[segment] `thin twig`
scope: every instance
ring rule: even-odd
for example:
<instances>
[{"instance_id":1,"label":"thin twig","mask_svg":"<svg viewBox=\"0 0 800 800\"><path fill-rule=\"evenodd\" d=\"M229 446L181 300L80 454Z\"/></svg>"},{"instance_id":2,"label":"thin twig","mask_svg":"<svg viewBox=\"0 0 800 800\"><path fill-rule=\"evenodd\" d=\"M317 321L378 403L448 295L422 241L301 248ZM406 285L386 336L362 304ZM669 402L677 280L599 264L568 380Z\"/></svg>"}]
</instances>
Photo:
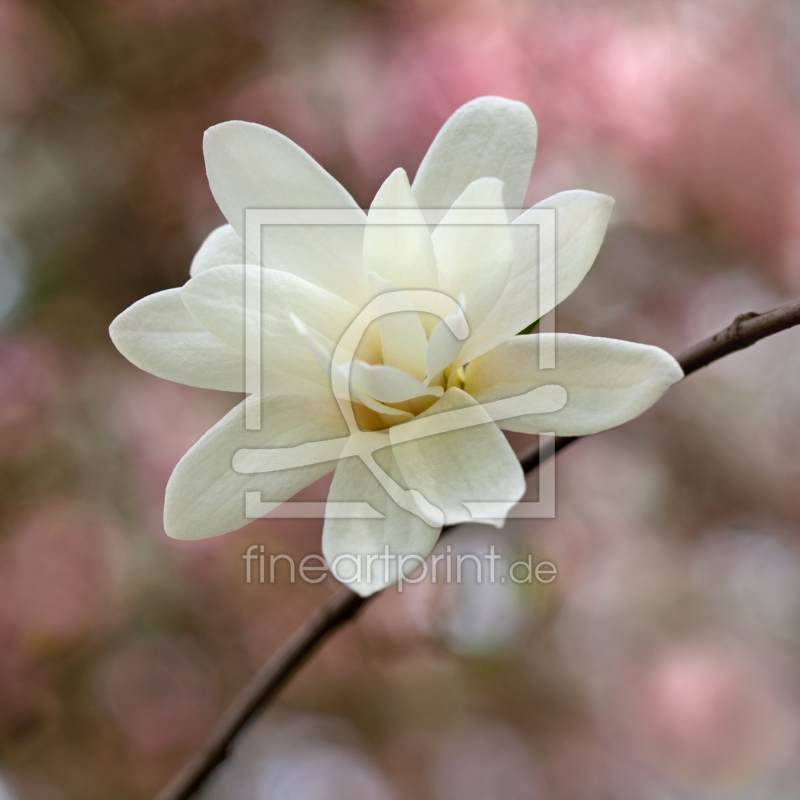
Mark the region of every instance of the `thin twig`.
<instances>
[{"instance_id":1,"label":"thin twig","mask_svg":"<svg viewBox=\"0 0 800 800\"><path fill-rule=\"evenodd\" d=\"M220 721L210 737L193 758L160 793L157 800L188 800L203 784L214 769L225 760L235 739L259 711L263 710L300 668L333 633L356 616L374 596L362 598L343 586L326 601L252 679ZM677 358L686 376L727 355L750 346L762 339L800 324L800 300L763 314L748 313L738 316L730 326L687 350ZM540 452L538 446L519 459L526 473L533 471L540 463ZM545 459L576 441L580 437L557 437L554 449L544 454ZM457 527L444 528L443 534Z\"/></svg>"},{"instance_id":2,"label":"thin twig","mask_svg":"<svg viewBox=\"0 0 800 800\"><path fill-rule=\"evenodd\" d=\"M735 352L749 347L762 339L797 325L800 321L800 300L761 314L751 312L739 315L727 328L686 350L679 356L678 360L686 376L716 360Z\"/></svg>"},{"instance_id":3,"label":"thin twig","mask_svg":"<svg viewBox=\"0 0 800 800\"><path fill-rule=\"evenodd\" d=\"M244 727L264 706L268 704L293 675L313 654L334 631L353 618L369 598L362 598L346 587L343 587L325 601L251 680L219 722L209 738L187 764L159 794L159 800L177 800L190 797L197 792L210 774L228 755L231 744Z\"/></svg>"}]
</instances>

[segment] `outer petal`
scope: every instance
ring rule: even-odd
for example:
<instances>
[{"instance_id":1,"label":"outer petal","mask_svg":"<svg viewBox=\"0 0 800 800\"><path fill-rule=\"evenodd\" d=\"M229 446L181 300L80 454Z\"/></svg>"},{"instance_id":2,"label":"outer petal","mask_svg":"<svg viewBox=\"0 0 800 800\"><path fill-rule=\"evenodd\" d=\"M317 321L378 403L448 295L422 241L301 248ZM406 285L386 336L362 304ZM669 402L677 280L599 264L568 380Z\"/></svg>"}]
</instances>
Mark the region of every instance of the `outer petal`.
<instances>
[{"instance_id":1,"label":"outer petal","mask_svg":"<svg viewBox=\"0 0 800 800\"><path fill-rule=\"evenodd\" d=\"M364 269L366 273L373 272L403 289L427 289L436 290L438 286L436 260L429 231L424 218L417 206L404 169L397 169L388 177L375 196L368 215L364 239Z\"/></svg>"},{"instance_id":2,"label":"outer petal","mask_svg":"<svg viewBox=\"0 0 800 800\"><path fill-rule=\"evenodd\" d=\"M471 332L476 331L492 309L507 285L513 258L513 243L503 204L501 182L492 178L482 178L470 184L454 203L432 235L438 265L440 290L454 299L462 293L466 296L465 313Z\"/></svg>"},{"instance_id":3,"label":"outer petal","mask_svg":"<svg viewBox=\"0 0 800 800\"><path fill-rule=\"evenodd\" d=\"M262 431L245 430L244 403L239 404L212 428L188 451L175 468L166 489L164 524L168 536L179 539L203 539L238 529L249 522L245 515L245 491L260 491L262 502L283 502L303 488L332 470L336 462L299 467L274 473L238 474L232 467L233 456L241 448L268 448L291 447L309 442L332 439L347 435L347 428L333 399L283 396L265 399L262 403Z\"/></svg>"},{"instance_id":4,"label":"outer petal","mask_svg":"<svg viewBox=\"0 0 800 800\"><path fill-rule=\"evenodd\" d=\"M204 145L207 172L212 192L220 208L238 235L244 240L245 209L344 209L354 225L305 225L263 226L262 231L262 260L265 266L286 270L358 304L366 300L366 289L361 266L364 214L347 191L301 148L276 131L253 123L230 121L206 130Z\"/></svg>"},{"instance_id":5,"label":"outer petal","mask_svg":"<svg viewBox=\"0 0 800 800\"><path fill-rule=\"evenodd\" d=\"M404 442L404 424L389 430L393 452L408 487L419 491L426 500L443 511L446 525L474 521L464 502L517 502L525 492L524 473L514 452L497 426L475 400L460 389L450 387L445 395L419 417L426 417L460 408L471 408L474 412L474 426Z\"/></svg>"},{"instance_id":6,"label":"outer petal","mask_svg":"<svg viewBox=\"0 0 800 800\"><path fill-rule=\"evenodd\" d=\"M265 372L277 369L329 388L330 378L321 372L312 355L290 318L291 312L310 323L328 339L337 342L359 310L340 297L289 273L270 269L260 269L262 296L261 305L262 361ZM245 277L243 268L238 266L223 266L207 270L189 281L181 290L184 301L191 314L208 330L235 350L244 352L245 336Z\"/></svg>"},{"instance_id":7,"label":"outer petal","mask_svg":"<svg viewBox=\"0 0 800 800\"><path fill-rule=\"evenodd\" d=\"M459 108L448 120L438 134L421 163L413 184L413 190L421 209L441 209L441 213L428 218L429 222L438 223L455 201L472 181L485 177L496 177L505 183L505 204L512 220L521 209L528 186L536 153L537 131L536 122L529 108L521 103L498 97L480 97Z\"/></svg>"},{"instance_id":8,"label":"outer petal","mask_svg":"<svg viewBox=\"0 0 800 800\"><path fill-rule=\"evenodd\" d=\"M249 253L245 253L244 243L230 225L223 225L213 230L206 238L193 259L190 268L190 276L194 277L207 269L218 266L226 265L257 264L255 257Z\"/></svg>"},{"instance_id":9,"label":"outer petal","mask_svg":"<svg viewBox=\"0 0 800 800\"><path fill-rule=\"evenodd\" d=\"M366 597L398 581L399 556L417 556L404 562L405 573L410 575L432 551L441 533L441 528L430 526L419 517L401 508L394 502L360 458L350 457L339 460L329 494L329 501L350 501L367 502L377 511L384 515L384 519L326 519L323 530L322 549L329 566L352 590ZM394 480L400 479L399 471L394 461L387 436L387 448L375 453L376 459ZM382 555L386 546L392 557L388 560L378 560L373 557ZM357 564L361 567L360 575L355 572Z\"/></svg>"},{"instance_id":10,"label":"outer petal","mask_svg":"<svg viewBox=\"0 0 800 800\"><path fill-rule=\"evenodd\" d=\"M465 390L481 403L522 394L539 385L558 384L567 389L568 399L565 408L553 413L519 417L498 423L503 429L528 433L552 432L566 436L589 435L624 423L638 416L655 403L670 386L683 378L683 372L675 359L660 348L642 344L570 334L556 334L556 369L538 369L538 346L540 337L536 334L515 337L470 363L466 371Z\"/></svg>"},{"instance_id":11,"label":"outer petal","mask_svg":"<svg viewBox=\"0 0 800 800\"><path fill-rule=\"evenodd\" d=\"M521 215L510 227L514 243L514 262L508 284L494 307L476 332L467 340L456 364L456 368L511 338L554 307L553 303L540 303L540 274L542 279L541 299L554 297L557 305L576 289L591 267L602 245L614 202L610 196L587 191L575 190L558 194L539 203ZM538 257L539 247L538 226L532 223L536 209L554 209L556 213L556 262L543 262L540 270Z\"/></svg>"},{"instance_id":12,"label":"outer petal","mask_svg":"<svg viewBox=\"0 0 800 800\"><path fill-rule=\"evenodd\" d=\"M245 362L242 356L203 328L189 312L182 301L180 289L171 289L142 298L115 319L109 329L110 337L119 351L136 366L161 378L196 387L236 392L244 391Z\"/></svg>"}]
</instances>

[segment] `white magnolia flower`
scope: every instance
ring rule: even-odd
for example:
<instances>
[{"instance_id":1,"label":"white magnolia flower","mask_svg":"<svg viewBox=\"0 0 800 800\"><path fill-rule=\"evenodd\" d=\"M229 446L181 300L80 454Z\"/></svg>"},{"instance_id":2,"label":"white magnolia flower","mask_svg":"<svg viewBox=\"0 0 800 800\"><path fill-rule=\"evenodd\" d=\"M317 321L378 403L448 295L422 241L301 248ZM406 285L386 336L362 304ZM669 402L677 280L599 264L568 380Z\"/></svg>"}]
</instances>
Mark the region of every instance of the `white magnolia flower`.
<instances>
[{"instance_id":1,"label":"white magnolia flower","mask_svg":"<svg viewBox=\"0 0 800 800\"><path fill-rule=\"evenodd\" d=\"M434 316L410 311L383 316L366 332L350 368L351 406L361 428L378 432L386 444L374 456L386 473L443 511L446 525L471 519L464 500L517 502L526 490L523 471L500 428L533 434L588 435L623 423L642 413L683 375L673 357L653 346L568 334L556 334L556 368L539 371L539 335L516 335L536 320L539 305L537 227L525 223L534 209L520 213L534 162L537 134L535 119L525 104L488 96L462 106L440 130L411 184L402 168L389 175L366 215L343 187L299 147L276 131L251 123L233 121L214 126L205 133L204 150L211 190L229 224L212 231L195 256L186 285L145 297L118 317L109 330L116 347L134 364L158 376L192 386L237 392L244 391L244 269L244 217L247 208L344 208L357 224L344 226L275 226L262 230L262 430L246 431L243 402L216 424L179 462L166 489L164 530L175 539L201 539L245 526L245 491L260 491L264 501L283 501L335 468L328 501L367 501L384 519L325 519L322 549L329 563L342 554L360 557L389 551L428 557L441 529L393 502L361 459L354 457L269 473L239 474L231 462L241 448L282 448L349 435L332 390L328 367L334 346L357 315L377 295L390 290L436 290L462 304L470 332L462 343ZM563 301L585 277L602 243L613 203L611 197L586 191L567 191L533 206L557 211L555 302ZM495 423L483 406L551 383L565 387L568 399L563 409L545 414L532 398L529 414ZM456 409L468 409L474 427L403 442L402 427L410 419ZM370 594L398 579L391 567L387 575L376 569L350 585L361 594ZM480 208L488 225L451 225L469 208ZM419 209L440 209L426 225ZM396 214L419 224L391 226Z\"/></svg>"}]
</instances>

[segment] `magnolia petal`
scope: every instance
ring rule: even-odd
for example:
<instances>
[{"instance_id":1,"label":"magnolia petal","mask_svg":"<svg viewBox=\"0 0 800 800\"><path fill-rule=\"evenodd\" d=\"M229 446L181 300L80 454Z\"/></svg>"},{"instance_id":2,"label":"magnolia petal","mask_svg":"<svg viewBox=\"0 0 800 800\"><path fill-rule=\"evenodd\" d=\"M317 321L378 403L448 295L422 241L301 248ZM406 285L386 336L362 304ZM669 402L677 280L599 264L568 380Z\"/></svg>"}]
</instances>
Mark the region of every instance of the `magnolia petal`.
<instances>
[{"instance_id":1,"label":"magnolia petal","mask_svg":"<svg viewBox=\"0 0 800 800\"><path fill-rule=\"evenodd\" d=\"M299 335L290 318L291 313L312 320L326 338L337 342L357 313L356 308L340 297L289 273L270 269L254 267L261 282L261 357L264 371L278 369L312 382L329 386L329 379L321 374L310 352ZM240 266L221 266L204 271L183 285L182 296L187 308L200 324L235 350L245 352L245 270ZM253 323L258 324L257 314Z\"/></svg>"},{"instance_id":2,"label":"magnolia petal","mask_svg":"<svg viewBox=\"0 0 800 800\"><path fill-rule=\"evenodd\" d=\"M546 289L555 281L556 296L555 303L560 303L576 289L588 272L595 260L603 243L615 201L612 196L585 190L571 190L557 194L538 203L524 213L512 224L511 229L515 243L515 261L512 277L538 269L538 241L537 226L530 224L536 212L542 210L554 210L556 220L556 241L555 266L552 262L542 264L543 277L550 282ZM540 309L540 316L550 311L552 307Z\"/></svg>"},{"instance_id":3,"label":"magnolia petal","mask_svg":"<svg viewBox=\"0 0 800 800\"><path fill-rule=\"evenodd\" d=\"M556 369L538 369L540 335L517 336L468 364L464 389L481 403L524 394L539 385L556 384L564 387L568 395L567 405L560 411L505 420L498 423L503 429L527 433L551 432L564 436L580 436L592 434L620 425L638 416L656 402L670 386L683 378L683 372L675 359L660 348L637 343L562 333L556 335Z\"/></svg>"},{"instance_id":4,"label":"magnolia petal","mask_svg":"<svg viewBox=\"0 0 800 800\"><path fill-rule=\"evenodd\" d=\"M405 441L405 424L389 429L393 454L408 487L419 491L426 500L443 511L446 525L474 521L464 502L479 502L516 503L525 492L524 473L515 454L500 430L481 406L465 392L451 387L443 396L417 419L459 409L472 409L471 427Z\"/></svg>"},{"instance_id":5,"label":"magnolia petal","mask_svg":"<svg viewBox=\"0 0 800 800\"><path fill-rule=\"evenodd\" d=\"M203 436L186 454L177 465L167 485L164 515L165 532L172 538L190 540L207 538L235 530L250 522L245 513L245 492L261 492L261 502L283 502L334 468L335 461L267 473L239 474L232 468L232 460L238 449L293 447L305 443L339 438L347 435L347 429L334 399L283 396L264 399L261 405L262 431L245 430L245 403L239 404Z\"/></svg>"},{"instance_id":6,"label":"magnolia petal","mask_svg":"<svg viewBox=\"0 0 800 800\"><path fill-rule=\"evenodd\" d=\"M134 365L158 377L195 387L236 392L244 391L245 362L242 356L203 328L189 312L182 301L180 289L170 289L143 298L119 315L112 323L109 329L110 336L117 349Z\"/></svg>"},{"instance_id":7,"label":"magnolia petal","mask_svg":"<svg viewBox=\"0 0 800 800\"><path fill-rule=\"evenodd\" d=\"M362 269L363 227L367 217L346 190L300 147L276 131L254 123L231 121L208 128L204 140L204 152L209 183L216 201L236 233L244 240L245 209L342 209L350 224L322 225L282 225L262 226L262 263L267 267L285 270L360 305L367 299Z\"/></svg>"},{"instance_id":8,"label":"magnolia petal","mask_svg":"<svg viewBox=\"0 0 800 800\"><path fill-rule=\"evenodd\" d=\"M440 209L440 213L428 215L428 221L436 225L471 182L483 177L495 177L504 183L505 204L512 220L521 210L529 182L536 152L537 126L531 110L522 103L498 97L480 97L459 108L447 121L434 140L422 162L413 183L414 194L421 209Z\"/></svg>"},{"instance_id":9,"label":"magnolia petal","mask_svg":"<svg viewBox=\"0 0 800 800\"><path fill-rule=\"evenodd\" d=\"M426 352L426 383L430 381L452 363L463 347L463 339L468 336L468 327L464 316L460 314L452 314L438 323L431 333ZM467 304L463 292L459 297L459 304L463 310ZM455 336L454 329L459 335Z\"/></svg>"},{"instance_id":10,"label":"magnolia petal","mask_svg":"<svg viewBox=\"0 0 800 800\"><path fill-rule=\"evenodd\" d=\"M386 403L400 403L417 397L426 396L441 397L444 390L440 387L428 387L422 382L405 372L386 365L372 365L359 361L353 361L351 365L350 376L352 386L361 392L379 401Z\"/></svg>"},{"instance_id":11,"label":"magnolia petal","mask_svg":"<svg viewBox=\"0 0 800 800\"><path fill-rule=\"evenodd\" d=\"M244 244L242 240L230 225L223 225L211 231L202 244L193 259L190 268L190 276L193 277L210 268L225 265L257 264L255 257L251 254L245 252Z\"/></svg>"},{"instance_id":12,"label":"magnolia petal","mask_svg":"<svg viewBox=\"0 0 800 800\"><path fill-rule=\"evenodd\" d=\"M614 202L611 196L588 191L576 190L560 193L537 204L522 214L510 227L514 243L514 262L508 284L491 312L465 344L456 366L460 366L511 338L568 297L579 285L593 264L603 242ZM541 209L553 209L556 213L556 262L546 261L539 267L539 226L533 223L536 211Z\"/></svg>"},{"instance_id":13,"label":"magnolia petal","mask_svg":"<svg viewBox=\"0 0 800 800\"><path fill-rule=\"evenodd\" d=\"M366 502L385 517L381 519L339 519L332 516L325 519L322 538L322 549L330 570L352 590L362 596L368 596L393 584L398 580L400 556L404 558L404 575L413 572L432 551L441 533L441 527L433 527L418 516L398 506L361 459L356 456L339 460L328 497L328 502ZM375 453L376 460L395 481L401 478L386 435L386 448ZM391 558L379 559L387 547Z\"/></svg>"},{"instance_id":14,"label":"magnolia petal","mask_svg":"<svg viewBox=\"0 0 800 800\"><path fill-rule=\"evenodd\" d=\"M404 169L397 169L388 177L375 196L368 215L364 238L364 272L374 272L402 289L427 289L436 290L438 286L436 262L430 235L425 219L417 206Z\"/></svg>"},{"instance_id":15,"label":"magnolia petal","mask_svg":"<svg viewBox=\"0 0 800 800\"><path fill-rule=\"evenodd\" d=\"M355 389L351 389L352 400L381 415L385 415L384 425L395 424L399 421L407 421L414 417L409 412L387 406L364 393Z\"/></svg>"},{"instance_id":16,"label":"magnolia petal","mask_svg":"<svg viewBox=\"0 0 800 800\"><path fill-rule=\"evenodd\" d=\"M482 178L470 184L454 203L432 235L439 273L439 290L454 298L463 292L467 303L465 314L471 331L476 331L487 316L505 289L511 269L514 249L510 230L503 207L503 184L495 178Z\"/></svg>"},{"instance_id":17,"label":"magnolia petal","mask_svg":"<svg viewBox=\"0 0 800 800\"><path fill-rule=\"evenodd\" d=\"M408 295L391 282L374 273L367 274L379 316L378 321L383 359L384 364L403 371L421 380L425 378L425 361L427 345L427 336L420 317L413 302Z\"/></svg>"},{"instance_id":18,"label":"magnolia petal","mask_svg":"<svg viewBox=\"0 0 800 800\"><path fill-rule=\"evenodd\" d=\"M452 363L461 350L463 343L453 333L443 320L432 331L426 354L426 380L430 381Z\"/></svg>"}]
</instances>

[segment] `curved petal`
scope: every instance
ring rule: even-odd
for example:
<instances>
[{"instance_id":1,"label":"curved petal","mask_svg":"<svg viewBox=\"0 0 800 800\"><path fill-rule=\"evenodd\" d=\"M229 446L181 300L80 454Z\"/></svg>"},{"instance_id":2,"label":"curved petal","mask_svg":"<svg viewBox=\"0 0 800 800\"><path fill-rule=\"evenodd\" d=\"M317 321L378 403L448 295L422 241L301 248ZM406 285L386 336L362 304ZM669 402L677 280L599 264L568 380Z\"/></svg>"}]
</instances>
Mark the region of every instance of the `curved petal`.
<instances>
[{"instance_id":1,"label":"curved petal","mask_svg":"<svg viewBox=\"0 0 800 800\"><path fill-rule=\"evenodd\" d=\"M374 273L368 273L368 278L373 295L377 302L376 307L380 316L377 321L380 334L382 356L384 364L401 370L421 380L426 377L425 364L427 344L427 336L420 316L413 302L408 295L394 284Z\"/></svg>"},{"instance_id":2,"label":"curved petal","mask_svg":"<svg viewBox=\"0 0 800 800\"><path fill-rule=\"evenodd\" d=\"M363 393L383 403L400 403L417 397L428 396L441 397L444 390L440 387L429 387L406 372L384 365L372 365L359 361L353 361L351 366L350 377L353 387Z\"/></svg>"},{"instance_id":3,"label":"curved petal","mask_svg":"<svg viewBox=\"0 0 800 800\"><path fill-rule=\"evenodd\" d=\"M485 177L499 178L504 184L505 207L510 211L509 219L513 219L521 209L529 183L536 152L537 126L531 110L522 103L503 98L487 96L478 98L459 108L447 121L437 135L422 162L413 183L413 190L419 207L425 211L429 222L436 224L472 181ZM427 209L442 209L439 214L428 215Z\"/></svg>"},{"instance_id":4,"label":"curved petal","mask_svg":"<svg viewBox=\"0 0 800 800\"><path fill-rule=\"evenodd\" d=\"M204 329L188 311L181 298L181 289L171 289L144 297L115 318L109 329L110 338L119 351L134 365L158 377L195 387L235 392L244 392L245 361L242 355Z\"/></svg>"},{"instance_id":5,"label":"curved petal","mask_svg":"<svg viewBox=\"0 0 800 800\"><path fill-rule=\"evenodd\" d=\"M459 366L489 351L514 336L565 299L577 288L594 262L603 242L614 202L610 196L588 191L576 190L560 193L537 204L522 214L510 227L514 243L514 261L508 283L496 304L479 328L466 342L455 366ZM539 248L538 225L532 224L538 209L554 209L556 213L556 261L543 262L539 267ZM554 298L556 303L541 303L541 299Z\"/></svg>"},{"instance_id":6,"label":"curved petal","mask_svg":"<svg viewBox=\"0 0 800 800\"><path fill-rule=\"evenodd\" d=\"M364 237L364 269L366 273L373 272L403 289L425 289L436 290L438 286L436 260L429 231L424 218L417 206L405 171L399 168L388 177L377 193L369 211Z\"/></svg>"},{"instance_id":7,"label":"curved petal","mask_svg":"<svg viewBox=\"0 0 800 800\"><path fill-rule=\"evenodd\" d=\"M458 301L462 310L462 314L452 314L440 321L433 329L430 335L426 352L426 382L430 382L440 373L453 362L463 347L463 339L468 336L468 326L463 313L466 303L465 295L461 293ZM454 331L459 333L460 339L455 335Z\"/></svg>"},{"instance_id":8,"label":"curved petal","mask_svg":"<svg viewBox=\"0 0 800 800\"><path fill-rule=\"evenodd\" d=\"M462 293L466 296L465 315L471 332L478 329L506 288L513 260L513 241L503 205L501 182L493 178L482 178L470 184L454 203L432 235L439 273L439 290L455 299Z\"/></svg>"},{"instance_id":9,"label":"curved petal","mask_svg":"<svg viewBox=\"0 0 800 800\"><path fill-rule=\"evenodd\" d=\"M190 276L193 277L210 268L225 265L257 264L255 258L251 253L246 253L243 242L230 225L223 225L210 232L193 258L190 268Z\"/></svg>"},{"instance_id":10,"label":"curved petal","mask_svg":"<svg viewBox=\"0 0 800 800\"><path fill-rule=\"evenodd\" d=\"M519 462L508 442L486 411L469 395L457 388L449 388L444 396L416 419L459 409L471 409L470 427L407 440L407 425L399 425L389 430L393 454L408 487L419 491L426 500L444 512L446 525L475 521L464 502L487 502L516 503L525 492L524 474Z\"/></svg>"},{"instance_id":11,"label":"curved petal","mask_svg":"<svg viewBox=\"0 0 800 800\"><path fill-rule=\"evenodd\" d=\"M204 138L204 152L208 177L212 192L221 210L237 234L245 239L245 209L341 209L352 224L342 225L263 225L261 259L264 266L287 271L358 304L365 302L366 290L362 268L363 227L367 218L347 191L300 147L276 131L254 123L231 121L208 128Z\"/></svg>"},{"instance_id":12,"label":"curved petal","mask_svg":"<svg viewBox=\"0 0 800 800\"><path fill-rule=\"evenodd\" d=\"M432 527L415 514L403 509L394 502L360 458L350 457L338 461L327 502L368 502L384 519L339 519L332 516L325 519L322 538L322 550L331 571L351 589L362 596L368 596L395 583L399 577L400 557L404 557L404 575L413 572L432 551L441 533L441 527ZM376 459L384 470L395 480L402 480L394 460L387 436L386 441L387 447L375 453ZM380 558L385 552L386 547L390 558Z\"/></svg>"},{"instance_id":13,"label":"curved petal","mask_svg":"<svg viewBox=\"0 0 800 800\"><path fill-rule=\"evenodd\" d=\"M315 383L330 387L330 379L321 373L311 353L289 317L293 312L302 319L311 320L322 335L336 343L359 311L340 297L289 273L263 268L252 268L258 270L262 292L261 305L262 363L264 371L278 369ZM181 291L186 306L201 325L238 352L245 352L245 270L239 266L223 266L207 270L186 283Z\"/></svg>"},{"instance_id":14,"label":"curved petal","mask_svg":"<svg viewBox=\"0 0 800 800\"><path fill-rule=\"evenodd\" d=\"M570 334L556 334L556 369L538 370L539 335L516 336L468 364L464 389L481 403L523 394L540 385L555 384L563 386L568 394L567 406L553 413L519 417L497 423L504 429L527 433L553 432L563 436L583 436L606 430L635 418L653 405L670 386L682 379L683 373L676 360L660 348L631 342Z\"/></svg>"},{"instance_id":15,"label":"curved petal","mask_svg":"<svg viewBox=\"0 0 800 800\"><path fill-rule=\"evenodd\" d=\"M333 461L269 473L241 474L234 471L231 460L240 448L281 448L346 436L348 432L335 400L304 396L282 396L264 399L261 410L262 431L245 430L244 402L238 405L203 436L186 454L177 465L167 485L165 501L164 522L165 531L172 538L190 540L207 538L235 530L252 521L245 516L245 492L261 491L261 502L283 502L314 481L331 471L335 465Z\"/></svg>"}]
</instances>

